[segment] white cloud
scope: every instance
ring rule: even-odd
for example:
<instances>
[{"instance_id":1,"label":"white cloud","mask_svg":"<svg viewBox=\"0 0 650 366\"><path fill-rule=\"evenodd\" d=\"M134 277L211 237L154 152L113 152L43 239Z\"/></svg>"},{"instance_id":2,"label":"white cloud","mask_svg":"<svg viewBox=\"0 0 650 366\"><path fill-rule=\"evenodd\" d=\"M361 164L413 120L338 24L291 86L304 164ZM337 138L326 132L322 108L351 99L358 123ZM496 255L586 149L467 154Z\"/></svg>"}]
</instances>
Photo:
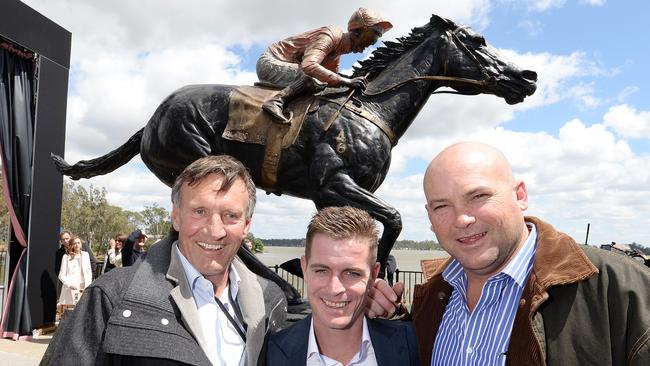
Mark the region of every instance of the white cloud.
<instances>
[{"instance_id":1,"label":"white cloud","mask_svg":"<svg viewBox=\"0 0 650 366\"><path fill-rule=\"evenodd\" d=\"M525 0L529 10L539 12L543 12L551 9L563 7L567 2L567 0ZM592 6L603 6L606 2L606 0L580 0L580 3L585 5Z\"/></svg>"},{"instance_id":2,"label":"white cloud","mask_svg":"<svg viewBox=\"0 0 650 366\"><path fill-rule=\"evenodd\" d=\"M578 78L589 76L600 76L612 72L603 69L588 58L584 52L577 51L567 55L556 55L549 53L528 53L520 54L512 50L501 50L506 56L520 66L534 70L538 73L537 93L527 99L523 106L530 108L551 104L569 98L586 100L587 97L597 100L592 95L592 86L588 84L573 84Z\"/></svg>"},{"instance_id":3,"label":"white cloud","mask_svg":"<svg viewBox=\"0 0 650 366\"><path fill-rule=\"evenodd\" d=\"M603 118L605 126L612 128L617 133L625 138L650 139L650 111L638 111L634 108L626 104L611 106Z\"/></svg>"},{"instance_id":4,"label":"white cloud","mask_svg":"<svg viewBox=\"0 0 650 366\"><path fill-rule=\"evenodd\" d=\"M567 0L527 0L528 8L531 10L541 12L548 10L552 8L559 8L564 6Z\"/></svg>"},{"instance_id":5,"label":"white cloud","mask_svg":"<svg viewBox=\"0 0 650 366\"><path fill-rule=\"evenodd\" d=\"M537 20L536 21L532 20L521 20L518 24L517 26L525 31L531 36L537 36L541 34L543 30L543 26L541 21Z\"/></svg>"},{"instance_id":6,"label":"white cloud","mask_svg":"<svg viewBox=\"0 0 650 366\"><path fill-rule=\"evenodd\" d=\"M599 99L594 96L594 86L593 82L589 83L579 83L573 86L568 89L568 95L575 99L580 106L590 109L599 106L601 103Z\"/></svg>"},{"instance_id":7,"label":"white cloud","mask_svg":"<svg viewBox=\"0 0 650 366\"><path fill-rule=\"evenodd\" d=\"M623 90L619 92L616 98L617 102L624 102L627 98L636 93L640 91L640 88L636 86L628 86L623 89Z\"/></svg>"},{"instance_id":8,"label":"white cloud","mask_svg":"<svg viewBox=\"0 0 650 366\"><path fill-rule=\"evenodd\" d=\"M580 3L592 6L603 6L606 2L606 0L580 0Z\"/></svg>"}]
</instances>

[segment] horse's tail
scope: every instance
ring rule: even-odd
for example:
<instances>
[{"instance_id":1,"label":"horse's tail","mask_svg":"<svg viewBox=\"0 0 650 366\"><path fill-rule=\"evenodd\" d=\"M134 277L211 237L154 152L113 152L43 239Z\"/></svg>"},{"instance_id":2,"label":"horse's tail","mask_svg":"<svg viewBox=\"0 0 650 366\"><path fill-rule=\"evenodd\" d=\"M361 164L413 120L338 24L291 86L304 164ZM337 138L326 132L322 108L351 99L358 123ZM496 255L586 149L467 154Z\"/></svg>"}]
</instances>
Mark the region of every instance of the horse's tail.
<instances>
[{"instance_id":1,"label":"horse's tail","mask_svg":"<svg viewBox=\"0 0 650 366\"><path fill-rule=\"evenodd\" d=\"M124 165L140 152L140 145L144 128L143 128L130 137L128 141L116 149L100 157L89 160L83 160L71 166L63 159L59 155L51 154L57 169L61 174L69 176L72 180L77 180L81 178L88 178L109 173Z\"/></svg>"}]
</instances>

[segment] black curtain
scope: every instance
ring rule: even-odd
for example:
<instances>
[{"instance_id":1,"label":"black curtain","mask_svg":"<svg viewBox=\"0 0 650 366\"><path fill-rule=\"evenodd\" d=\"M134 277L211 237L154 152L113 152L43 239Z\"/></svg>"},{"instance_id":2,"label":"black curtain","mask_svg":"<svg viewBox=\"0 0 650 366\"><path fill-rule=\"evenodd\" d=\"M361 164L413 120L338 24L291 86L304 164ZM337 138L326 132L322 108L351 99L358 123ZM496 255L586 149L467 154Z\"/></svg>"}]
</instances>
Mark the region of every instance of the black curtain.
<instances>
[{"instance_id":1,"label":"black curtain","mask_svg":"<svg viewBox=\"0 0 650 366\"><path fill-rule=\"evenodd\" d=\"M30 336L32 327L26 288L27 260L26 254L28 239L26 235L29 224L29 217L32 170L33 163L32 159L34 134L35 88L35 70L36 60L33 54L0 39L0 151L2 166L2 182L4 186L5 200L10 216L10 234L8 238L9 270L8 292L4 303L0 331L3 338L17 339L24 336Z\"/></svg>"}]
</instances>

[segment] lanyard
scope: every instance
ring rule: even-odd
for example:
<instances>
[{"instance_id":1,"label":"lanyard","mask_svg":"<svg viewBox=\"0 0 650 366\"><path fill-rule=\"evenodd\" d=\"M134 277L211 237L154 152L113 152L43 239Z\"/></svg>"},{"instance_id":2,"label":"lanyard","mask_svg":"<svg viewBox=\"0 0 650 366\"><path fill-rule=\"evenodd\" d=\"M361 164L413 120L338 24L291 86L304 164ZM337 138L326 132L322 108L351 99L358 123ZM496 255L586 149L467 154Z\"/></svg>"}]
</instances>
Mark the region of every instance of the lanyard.
<instances>
[{"instance_id":1,"label":"lanyard","mask_svg":"<svg viewBox=\"0 0 650 366\"><path fill-rule=\"evenodd\" d=\"M239 321L243 325L244 329L241 328L237 322L227 310L222 302L215 295L214 299L229 321L234 327L244 342L246 344L246 336L245 331L247 327L243 319L238 303L234 301L230 289L227 290L230 302Z\"/></svg>"}]
</instances>

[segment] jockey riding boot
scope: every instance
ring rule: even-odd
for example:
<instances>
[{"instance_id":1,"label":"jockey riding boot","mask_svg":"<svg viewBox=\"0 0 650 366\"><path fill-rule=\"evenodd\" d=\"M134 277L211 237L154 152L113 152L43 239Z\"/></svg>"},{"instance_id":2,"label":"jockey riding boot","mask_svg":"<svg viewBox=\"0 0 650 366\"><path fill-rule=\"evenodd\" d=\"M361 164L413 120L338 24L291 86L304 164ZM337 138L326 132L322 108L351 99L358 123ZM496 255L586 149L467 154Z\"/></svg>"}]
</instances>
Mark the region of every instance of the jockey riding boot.
<instances>
[{"instance_id":1,"label":"jockey riding boot","mask_svg":"<svg viewBox=\"0 0 650 366\"><path fill-rule=\"evenodd\" d=\"M273 117L273 122L280 124L289 124L292 117L292 113L287 119L284 114L284 106L295 98L307 93L312 93L317 89L315 83L312 78L305 75L287 86L279 92L272 98L268 100L262 105L262 109L268 113Z\"/></svg>"}]
</instances>

